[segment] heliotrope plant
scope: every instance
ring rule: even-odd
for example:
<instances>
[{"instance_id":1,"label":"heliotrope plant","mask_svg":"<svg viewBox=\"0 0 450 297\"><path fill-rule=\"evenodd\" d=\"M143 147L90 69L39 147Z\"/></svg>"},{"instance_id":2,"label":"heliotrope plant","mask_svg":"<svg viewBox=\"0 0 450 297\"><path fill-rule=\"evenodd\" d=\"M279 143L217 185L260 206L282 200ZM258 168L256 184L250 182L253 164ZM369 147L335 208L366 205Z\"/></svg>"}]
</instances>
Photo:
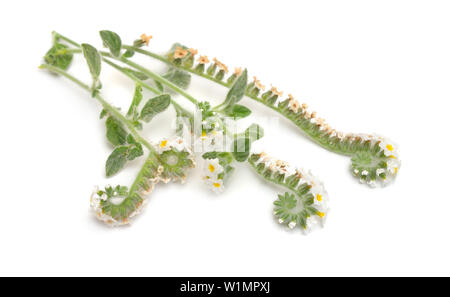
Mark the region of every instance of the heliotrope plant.
<instances>
[{"instance_id":1,"label":"heliotrope plant","mask_svg":"<svg viewBox=\"0 0 450 297\"><path fill-rule=\"evenodd\" d=\"M398 158L398 146L388 138L374 134L366 134L344 133L333 128L323 119L317 116L317 112L311 112L306 103L301 103L295 99L293 95L289 94L283 98L284 93L273 86L267 90L257 77L253 75L253 80L246 86L245 95L249 98L263 104L289 120L304 132L312 140L323 147L333 152L350 157L352 162L351 167L353 175L359 179L361 183L366 183L371 186L385 185L392 181L397 174L401 164ZM198 53L197 49L188 48L179 44L174 45L168 54L162 55L141 48L136 43L134 47L126 46L127 49L156 59L173 67L202 77L228 88L232 87L233 83L242 72L242 68L235 68L233 73L229 74L229 68L215 57L211 62L205 54L195 58Z\"/></svg>"},{"instance_id":2,"label":"heliotrope plant","mask_svg":"<svg viewBox=\"0 0 450 297\"><path fill-rule=\"evenodd\" d=\"M53 45L46 54L41 68L66 77L90 93L101 105L100 119L105 121L107 139L113 150L106 160L105 173L107 177L115 175L130 161L139 158L144 158L143 164L131 186L106 186L100 190L97 186L91 196L91 206L99 219L113 226L128 224L142 209L148 197L158 183L180 182L184 183L191 169L201 164L203 181L214 192L221 193L234 171L236 162L244 162L266 181L281 187L283 191L274 203L274 214L278 221L292 229L298 227L306 232L323 225L328 213L328 195L322 182L305 170L292 168L287 163L268 156L264 153L251 153L252 143L263 137L263 129L256 123L239 133L235 128L237 121L250 115L252 110L238 103L246 96L266 105L292 121L315 141L331 151L350 156L352 160L353 173L363 182L374 185L378 182L386 183L396 176L400 164L395 144L383 137L367 135L345 135L330 128L324 121L308 111L305 103L301 105L290 95L284 101L280 91L273 87L267 93L259 80L248 81L247 69L236 68L233 74L229 75L227 66L214 58L212 63L206 56L198 56L198 51L179 44L174 44L167 54L161 55L142 49L153 37L143 34L130 45L124 45L116 33L105 30L99 33L104 46L109 51L100 51L88 43L81 44L53 31ZM105 63L135 82L134 94L126 113L108 103L101 95L101 68ZM186 91L191 81L191 74L196 74L229 88L226 98L218 106L212 106L208 101L196 99ZM171 106L175 109L177 127L173 134L156 141L146 140L140 132L145 124L151 122L157 114L164 112ZM75 54L81 54L87 63L92 79L91 84L85 84L67 72ZM169 66L166 73L159 74L130 60L137 52L162 61ZM193 105L193 109L185 109L174 95L181 95ZM154 94L151 98L144 100L143 88Z\"/></svg>"}]
</instances>

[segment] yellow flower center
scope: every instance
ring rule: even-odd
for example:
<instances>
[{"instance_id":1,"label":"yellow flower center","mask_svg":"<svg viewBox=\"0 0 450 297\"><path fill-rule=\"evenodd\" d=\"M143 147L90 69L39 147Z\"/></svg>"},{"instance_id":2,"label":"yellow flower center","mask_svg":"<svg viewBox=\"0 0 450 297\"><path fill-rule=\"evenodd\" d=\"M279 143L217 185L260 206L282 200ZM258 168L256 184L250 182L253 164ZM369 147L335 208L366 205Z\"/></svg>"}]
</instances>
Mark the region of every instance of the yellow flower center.
<instances>
[{"instance_id":1,"label":"yellow flower center","mask_svg":"<svg viewBox=\"0 0 450 297\"><path fill-rule=\"evenodd\" d=\"M221 184L219 183L213 183L213 186L216 188L220 188L221 186Z\"/></svg>"},{"instance_id":2,"label":"yellow flower center","mask_svg":"<svg viewBox=\"0 0 450 297\"><path fill-rule=\"evenodd\" d=\"M395 174L397 174L398 170L398 168L395 168Z\"/></svg>"},{"instance_id":3,"label":"yellow flower center","mask_svg":"<svg viewBox=\"0 0 450 297\"><path fill-rule=\"evenodd\" d=\"M203 131L202 133L202 137L206 137L206 132Z\"/></svg>"},{"instance_id":4,"label":"yellow flower center","mask_svg":"<svg viewBox=\"0 0 450 297\"><path fill-rule=\"evenodd\" d=\"M161 141L160 146L162 148L166 147L166 146L168 142L167 140L163 140L165 141Z\"/></svg>"},{"instance_id":5,"label":"yellow flower center","mask_svg":"<svg viewBox=\"0 0 450 297\"><path fill-rule=\"evenodd\" d=\"M392 156L388 156L390 157L388 158L397 159L394 155L390 155Z\"/></svg>"},{"instance_id":6,"label":"yellow flower center","mask_svg":"<svg viewBox=\"0 0 450 297\"><path fill-rule=\"evenodd\" d=\"M318 194L317 193L317 197L316 195L318 201L320 201L318 202L322 201L322 195Z\"/></svg>"},{"instance_id":7,"label":"yellow flower center","mask_svg":"<svg viewBox=\"0 0 450 297\"><path fill-rule=\"evenodd\" d=\"M318 212L318 216L322 218L325 216L325 213L321 212Z\"/></svg>"},{"instance_id":8,"label":"yellow flower center","mask_svg":"<svg viewBox=\"0 0 450 297\"><path fill-rule=\"evenodd\" d=\"M386 148L390 151L392 152L394 149L394 148L391 144L388 144L387 146L386 144Z\"/></svg>"},{"instance_id":9,"label":"yellow flower center","mask_svg":"<svg viewBox=\"0 0 450 297\"><path fill-rule=\"evenodd\" d=\"M208 167L208 169L211 171L209 172L214 172L215 170L215 169L214 165L210 164Z\"/></svg>"}]
</instances>

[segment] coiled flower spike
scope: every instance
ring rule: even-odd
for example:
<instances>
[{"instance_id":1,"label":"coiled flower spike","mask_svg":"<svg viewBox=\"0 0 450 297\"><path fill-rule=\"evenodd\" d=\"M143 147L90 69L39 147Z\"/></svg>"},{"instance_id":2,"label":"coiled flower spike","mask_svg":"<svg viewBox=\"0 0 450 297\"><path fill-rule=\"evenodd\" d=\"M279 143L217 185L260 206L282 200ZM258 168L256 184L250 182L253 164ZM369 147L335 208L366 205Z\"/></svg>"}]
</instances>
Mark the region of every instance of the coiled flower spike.
<instances>
[{"instance_id":1,"label":"coiled flower spike","mask_svg":"<svg viewBox=\"0 0 450 297\"><path fill-rule=\"evenodd\" d=\"M351 166L352 172L362 183L366 183L370 186L385 185L394 180L400 168L401 163L398 157L398 148L388 139L383 137L364 134L356 134L339 132L326 123L322 118L318 118L316 112L309 112L307 104L298 102L290 93L286 99L282 99L283 93L274 87L263 93L265 86L254 76L254 80L247 85L246 96L258 102L263 104L282 115L288 119L309 136L309 138L323 147L333 152L351 157L352 162ZM203 61L201 68L195 66L187 67L180 65L175 65L184 70L201 76L224 86L230 88L237 76L233 74L227 78L227 77L218 76L203 70L209 61ZM168 59L161 57L158 59L169 64L174 64L169 53ZM215 65L213 64L207 69L210 69ZM158 54L151 53L152 57ZM141 53L146 54L143 50Z\"/></svg>"},{"instance_id":2,"label":"coiled flower spike","mask_svg":"<svg viewBox=\"0 0 450 297\"><path fill-rule=\"evenodd\" d=\"M315 177L309 172L299 169L293 169L285 162L270 157L264 153L251 155L248 161L252 168L263 178L288 190L288 192L278 195L278 199L274 202L274 214L280 224L285 225L291 229L299 226L306 234L318 227L323 227L327 216L329 212L329 198L322 182Z\"/></svg>"},{"instance_id":3,"label":"coiled flower spike","mask_svg":"<svg viewBox=\"0 0 450 297\"><path fill-rule=\"evenodd\" d=\"M191 150L185 141L181 138L179 136L161 140L155 145L159 154L159 158L161 165L157 168L159 180L167 183L171 181L184 183L186 179L188 170L195 167L195 158Z\"/></svg>"}]
</instances>

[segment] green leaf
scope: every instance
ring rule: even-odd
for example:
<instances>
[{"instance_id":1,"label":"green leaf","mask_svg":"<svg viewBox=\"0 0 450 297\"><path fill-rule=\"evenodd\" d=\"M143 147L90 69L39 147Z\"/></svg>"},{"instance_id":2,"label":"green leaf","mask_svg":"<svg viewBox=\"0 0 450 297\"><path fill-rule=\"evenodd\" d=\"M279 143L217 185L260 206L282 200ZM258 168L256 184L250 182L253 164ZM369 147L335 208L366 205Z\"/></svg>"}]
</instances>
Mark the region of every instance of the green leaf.
<instances>
[{"instance_id":1,"label":"green leaf","mask_svg":"<svg viewBox=\"0 0 450 297\"><path fill-rule=\"evenodd\" d=\"M140 80L147 80L149 77L145 74L141 72L128 68L124 67L126 68L122 68L124 71L129 73L133 75Z\"/></svg>"},{"instance_id":2,"label":"green leaf","mask_svg":"<svg viewBox=\"0 0 450 297\"><path fill-rule=\"evenodd\" d=\"M86 60L91 74L95 81L96 80L97 80L100 74L101 70L101 59L100 55L96 49L92 46L88 44L83 44L81 45L83 54Z\"/></svg>"},{"instance_id":3,"label":"green leaf","mask_svg":"<svg viewBox=\"0 0 450 297\"><path fill-rule=\"evenodd\" d=\"M161 112L162 112L167 109L170 104L170 95L166 94L163 94L153 98L147 101L147 102L144 106L141 111L140 118L146 122L150 122L154 116Z\"/></svg>"},{"instance_id":4,"label":"green leaf","mask_svg":"<svg viewBox=\"0 0 450 297\"><path fill-rule=\"evenodd\" d=\"M137 109L143 97L142 92L142 88L140 84L136 84L133 99L130 105L129 109L127 113L127 117L135 118L134 117L136 114L137 116Z\"/></svg>"},{"instance_id":5,"label":"green leaf","mask_svg":"<svg viewBox=\"0 0 450 297\"><path fill-rule=\"evenodd\" d=\"M107 114L108 116L108 111L104 109L103 108L100 114L100 119L103 119Z\"/></svg>"},{"instance_id":6,"label":"green leaf","mask_svg":"<svg viewBox=\"0 0 450 297\"><path fill-rule=\"evenodd\" d=\"M141 144L140 143L136 143L129 151L127 158L131 161L143 155L144 152Z\"/></svg>"},{"instance_id":7,"label":"green leaf","mask_svg":"<svg viewBox=\"0 0 450 297\"><path fill-rule=\"evenodd\" d=\"M120 56L121 46L122 48L122 43L120 38L119 35L111 31L105 30L99 32L102 39L104 44L110 51L113 56L118 57Z\"/></svg>"},{"instance_id":8,"label":"green leaf","mask_svg":"<svg viewBox=\"0 0 450 297\"><path fill-rule=\"evenodd\" d=\"M111 116L109 116L106 121L106 136L110 143L115 146L121 145L126 143L127 134L128 134L124 127L122 123L115 118Z\"/></svg>"},{"instance_id":9,"label":"green leaf","mask_svg":"<svg viewBox=\"0 0 450 297\"><path fill-rule=\"evenodd\" d=\"M247 86L247 69L245 69L235 82L227 94L226 98L223 104L225 107L225 109L231 108L233 106L242 99L245 94Z\"/></svg>"},{"instance_id":10,"label":"green leaf","mask_svg":"<svg viewBox=\"0 0 450 297\"><path fill-rule=\"evenodd\" d=\"M251 142L249 138L242 137L238 137L234 140L233 145L233 151L232 153L235 160L239 162L243 162L247 160L250 154Z\"/></svg>"},{"instance_id":11,"label":"green leaf","mask_svg":"<svg viewBox=\"0 0 450 297\"><path fill-rule=\"evenodd\" d=\"M120 146L116 148L115 148L108 158L106 162L105 168L106 170L106 176L109 177L115 174L121 169L122 169L125 164L127 161L128 151L128 147L126 146Z\"/></svg>"},{"instance_id":12,"label":"green leaf","mask_svg":"<svg viewBox=\"0 0 450 297\"><path fill-rule=\"evenodd\" d=\"M244 133L245 137L249 138L251 142L253 142L260 139L264 136L264 129L260 126L257 124L252 124L251 126L246 129Z\"/></svg>"},{"instance_id":13,"label":"green leaf","mask_svg":"<svg viewBox=\"0 0 450 297\"><path fill-rule=\"evenodd\" d=\"M131 50L126 50L124 54L123 53L123 57L128 58L130 58L134 56L135 52Z\"/></svg>"},{"instance_id":14,"label":"green leaf","mask_svg":"<svg viewBox=\"0 0 450 297\"><path fill-rule=\"evenodd\" d=\"M68 47L66 45L57 43L48 51L44 57L45 62L48 64L52 65L61 69L65 70L69 67L71 62L73 58L73 54L71 53L67 53L67 49Z\"/></svg>"},{"instance_id":15,"label":"green leaf","mask_svg":"<svg viewBox=\"0 0 450 297\"><path fill-rule=\"evenodd\" d=\"M158 81L154 80L154 82L159 91L162 92L164 91L164 86Z\"/></svg>"},{"instance_id":16,"label":"green leaf","mask_svg":"<svg viewBox=\"0 0 450 297\"><path fill-rule=\"evenodd\" d=\"M232 117L236 119L241 119L246 117L250 115L251 114L251 110L244 106L237 104L236 104L225 110L225 114L230 117Z\"/></svg>"},{"instance_id":17,"label":"green leaf","mask_svg":"<svg viewBox=\"0 0 450 297\"><path fill-rule=\"evenodd\" d=\"M187 89L190 84L191 79L191 75L188 73L184 71L174 68L170 68L168 72L164 75L162 76L179 87L183 89Z\"/></svg>"},{"instance_id":18,"label":"green leaf","mask_svg":"<svg viewBox=\"0 0 450 297\"><path fill-rule=\"evenodd\" d=\"M138 143L135 139L132 134L128 134L126 140L127 143L130 144L134 144Z\"/></svg>"}]
</instances>

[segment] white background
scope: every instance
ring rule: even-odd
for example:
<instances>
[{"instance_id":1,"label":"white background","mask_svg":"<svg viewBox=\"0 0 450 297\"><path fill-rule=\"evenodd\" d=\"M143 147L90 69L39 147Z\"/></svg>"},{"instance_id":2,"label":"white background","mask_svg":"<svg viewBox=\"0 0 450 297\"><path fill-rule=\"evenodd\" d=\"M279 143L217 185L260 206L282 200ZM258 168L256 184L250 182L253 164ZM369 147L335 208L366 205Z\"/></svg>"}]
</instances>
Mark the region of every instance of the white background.
<instances>
[{"instance_id":1,"label":"white background","mask_svg":"<svg viewBox=\"0 0 450 297\"><path fill-rule=\"evenodd\" d=\"M450 93L450 6L448 1L129 1L15 1L2 4L0 11L1 49L1 116L0 273L7 275L182 275L273 276L302 275L415 275L446 274L450 272L449 206L449 133L448 116ZM187 185L159 185L151 196L145 212L129 227L114 229L97 222L89 210L89 196L94 185L129 184L139 167L139 161L111 180L104 178L104 163L111 150L104 136L104 124L97 119L101 108L88 94L68 81L37 69L51 43L50 31L56 30L78 41L101 46L98 30L116 30L128 44L142 33L152 34L151 50L163 52L177 41L199 49L200 53L221 59L231 67L244 66L267 85L271 83L309 105L337 129L350 132L384 134L399 143L402 166L396 183L382 189L371 189L358 183L349 172L350 160L322 149L309 141L289 122L280 119L279 125L266 124L266 137L256 147L299 166L310 169L324 181L330 195L332 208L325 228L307 236L280 227L271 216L277 189L264 183L246 166L239 167L222 196L212 195L202 186L198 170L190 176ZM134 84L104 65L102 76L105 98L125 109L131 98ZM219 103L227 90L195 77L189 92L199 98ZM174 112L170 109L145 129L144 135L152 140L168 133ZM246 98L243 103L254 109L255 119L264 125L264 117L277 115ZM89 82L88 69L78 57L69 71ZM157 71L164 71L164 65L141 57L143 64Z\"/></svg>"}]
</instances>

